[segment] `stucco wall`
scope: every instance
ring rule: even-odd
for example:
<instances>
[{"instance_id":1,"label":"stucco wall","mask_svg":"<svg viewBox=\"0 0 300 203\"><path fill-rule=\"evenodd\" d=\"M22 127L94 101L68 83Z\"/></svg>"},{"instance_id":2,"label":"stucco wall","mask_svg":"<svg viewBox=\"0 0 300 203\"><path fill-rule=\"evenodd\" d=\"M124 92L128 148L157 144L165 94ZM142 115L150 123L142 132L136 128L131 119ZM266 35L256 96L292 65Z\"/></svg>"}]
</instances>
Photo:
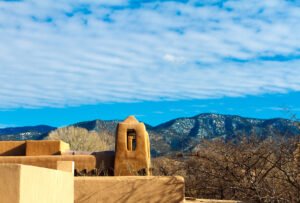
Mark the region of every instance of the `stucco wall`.
<instances>
[{"instance_id":1,"label":"stucco wall","mask_svg":"<svg viewBox=\"0 0 300 203\"><path fill-rule=\"evenodd\" d=\"M30 166L15 164L0 164L0 202L3 203L56 203L60 202L67 203L74 203L74 181L72 173L71 173L43 168Z\"/></svg>"},{"instance_id":2,"label":"stucco wall","mask_svg":"<svg viewBox=\"0 0 300 203\"><path fill-rule=\"evenodd\" d=\"M69 146L69 144L59 140L38 140L40 141L33 140L29 140L27 141L26 142L26 156L30 156L49 155L59 155L70 149Z\"/></svg>"},{"instance_id":3,"label":"stucco wall","mask_svg":"<svg viewBox=\"0 0 300 203\"><path fill-rule=\"evenodd\" d=\"M91 155L64 155L62 156L10 156L0 157L0 164L3 163L9 163L20 164L29 165L48 168L52 169L56 169L57 167L57 161L74 161L75 163L75 168L78 170L85 170L83 169L91 170L95 168L96 166L96 160L95 156Z\"/></svg>"},{"instance_id":4,"label":"stucco wall","mask_svg":"<svg viewBox=\"0 0 300 203\"><path fill-rule=\"evenodd\" d=\"M168 177L146 176L121 176L117 177L75 177L74 182L74 197L75 203L120 203L118 202L135 203L139 202L148 203L178 203L184 201L184 179L181 177Z\"/></svg>"},{"instance_id":5,"label":"stucco wall","mask_svg":"<svg viewBox=\"0 0 300 203\"><path fill-rule=\"evenodd\" d=\"M24 156L26 152L26 142L24 141L0 141L0 156Z\"/></svg>"},{"instance_id":6,"label":"stucco wall","mask_svg":"<svg viewBox=\"0 0 300 203\"><path fill-rule=\"evenodd\" d=\"M29 156L50 155L59 155L69 150L69 144L59 140L38 140L40 141L32 140L29 140L25 141L0 141L0 156Z\"/></svg>"}]
</instances>

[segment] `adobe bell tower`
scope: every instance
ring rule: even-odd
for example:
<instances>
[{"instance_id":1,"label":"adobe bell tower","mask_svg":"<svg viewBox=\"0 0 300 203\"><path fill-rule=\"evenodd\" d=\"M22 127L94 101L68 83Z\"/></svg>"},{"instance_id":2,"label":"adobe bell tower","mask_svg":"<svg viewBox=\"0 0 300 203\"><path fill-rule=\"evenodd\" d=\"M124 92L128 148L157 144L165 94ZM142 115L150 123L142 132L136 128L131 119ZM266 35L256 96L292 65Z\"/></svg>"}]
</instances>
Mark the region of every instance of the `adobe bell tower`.
<instances>
[{"instance_id":1,"label":"adobe bell tower","mask_svg":"<svg viewBox=\"0 0 300 203\"><path fill-rule=\"evenodd\" d=\"M150 169L151 165L150 156L150 147L149 136L146 130L144 123L140 123L134 116L128 116L124 121L119 123L117 129L116 138L115 155L114 176L139 175L151 175Z\"/></svg>"}]
</instances>

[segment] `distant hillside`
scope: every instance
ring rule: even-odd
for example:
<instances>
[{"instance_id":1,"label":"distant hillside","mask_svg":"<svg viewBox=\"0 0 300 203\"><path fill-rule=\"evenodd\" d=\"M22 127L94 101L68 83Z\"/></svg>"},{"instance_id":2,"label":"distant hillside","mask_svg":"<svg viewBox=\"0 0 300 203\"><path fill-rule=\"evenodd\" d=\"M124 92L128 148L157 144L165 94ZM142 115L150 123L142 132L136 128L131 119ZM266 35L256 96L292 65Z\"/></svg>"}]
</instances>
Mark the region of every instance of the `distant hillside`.
<instances>
[{"instance_id":1,"label":"distant hillside","mask_svg":"<svg viewBox=\"0 0 300 203\"><path fill-rule=\"evenodd\" d=\"M101 120L95 120L91 121L87 121L73 124L72 126L84 128L90 131L94 131L98 132L105 131L113 135L115 135L115 133L118 123L122 121L118 120L105 120L107 121Z\"/></svg>"},{"instance_id":2,"label":"distant hillside","mask_svg":"<svg viewBox=\"0 0 300 203\"><path fill-rule=\"evenodd\" d=\"M240 135L244 135L248 136L252 135L256 135L264 139L267 137L277 135L288 137L294 136L300 134L300 129L295 126L295 122L291 120L278 118L272 119L263 119L245 118L240 116L213 114L207 113L191 117L174 119L154 127L145 124L150 136L151 146L151 153L155 156L175 152L192 150L200 143L201 139L211 139L222 138L226 140L236 140ZM42 139L47 136L47 133L55 128L48 126L37 126L35 127L12 128L0 129L0 139L4 140L13 139ZM99 120L94 120L69 125L87 129L89 131L103 132L104 131L114 137L117 125L120 121L116 120L107 121Z\"/></svg>"},{"instance_id":3,"label":"distant hillside","mask_svg":"<svg viewBox=\"0 0 300 203\"><path fill-rule=\"evenodd\" d=\"M246 118L238 116L228 115L212 114L206 113L208 114L202 114L192 117L175 119L159 125L153 128L149 131L153 134L153 138L159 139L163 147L153 146L157 153L167 153L171 151L185 151L192 150L203 138L208 139L222 138L226 140L233 140L242 135L250 136L251 135L256 135L262 138L277 135L288 137L294 136L300 134L300 129L295 126L295 122L290 120L278 118L274 119L260 119Z\"/></svg>"},{"instance_id":4,"label":"distant hillside","mask_svg":"<svg viewBox=\"0 0 300 203\"><path fill-rule=\"evenodd\" d=\"M16 127L13 127L0 129L0 140L36 140L43 139L47 134L49 132L56 129L57 128L45 125L39 125L37 126Z\"/></svg>"},{"instance_id":5,"label":"distant hillside","mask_svg":"<svg viewBox=\"0 0 300 203\"><path fill-rule=\"evenodd\" d=\"M96 131L98 132L105 131L113 135L115 135L117 126L120 121L121 123L121 120L95 120L91 121L87 121L78 123L76 123L70 126L74 126L84 128L90 131ZM151 130L153 128L152 126L145 123L147 130Z\"/></svg>"}]
</instances>

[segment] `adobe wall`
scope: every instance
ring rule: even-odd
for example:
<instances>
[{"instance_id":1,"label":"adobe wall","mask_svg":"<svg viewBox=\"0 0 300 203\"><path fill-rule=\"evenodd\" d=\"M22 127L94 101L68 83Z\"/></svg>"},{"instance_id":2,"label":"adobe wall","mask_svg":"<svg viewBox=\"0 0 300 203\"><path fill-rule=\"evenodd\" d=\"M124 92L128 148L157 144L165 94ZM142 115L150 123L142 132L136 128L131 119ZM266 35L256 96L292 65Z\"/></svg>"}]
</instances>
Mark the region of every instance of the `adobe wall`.
<instances>
[{"instance_id":1,"label":"adobe wall","mask_svg":"<svg viewBox=\"0 0 300 203\"><path fill-rule=\"evenodd\" d=\"M112 172L112 176L113 175L114 167L115 156L115 152L113 151L102 151L100 152L93 152L91 155L95 156L96 160L96 168Z\"/></svg>"},{"instance_id":2,"label":"adobe wall","mask_svg":"<svg viewBox=\"0 0 300 203\"><path fill-rule=\"evenodd\" d=\"M108 176L109 175L113 175L114 168L115 152L113 151L104 151L94 152L78 151L68 151L64 153L63 152L62 156L69 155L91 155L95 157L96 163L95 168L105 171L109 172ZM76 169L76 164L75 167Z\"/></svg>"},{"instance_id":3,"label":"adobe wall","mask_svg":"<svg viewBox=\"0 0 300 203\"><path fill-rule=\"evenodd\" d=\"M70 149L69 144L59 140L37 140L39 141L33 140L30 140L26 141L26 156L31 156L50 155L59 155Z\"/></svg>"},{"instance_id":4,"label":"adobe wall","mask_svg":"<svg viewBox=\"0 0 300 203\"><path fill-rule=\"evenodd\" d=\"M75 168L78 172L86 169L88 171L92 170L96 168L106 171L113 175L115 154L114 151L106 151L89 153L71 152L66 152L62 155L54 156L50 155L40 156L25 156L20 153L24 152L25 155L25 149L22 151L18 151L11 153L7 156L0 156L0 163L11 163L29 165L48 168L52 169L56 169L57 165L57 161L75 161ZM9 142L13 144L11 145L5 145L5 154L8 154L7 149L11 146L13 150L17 143L22 143L16 142ZM15 152L19 152L19 156L13 155L18 153ZM23 142L23 146L25 146L25 142Z\"/></svg>"},{"instance_id":5,"label":"adobe wall","mask_svg":"<svg viewBox=\"0 0 300 203\"><path fill-rule=\"evenodd\" d=\"M21 171L20 166L12 165L2 165L0 163L0 202L4 202L19 203L20 201L20 169Z\"/></svg>"},{"instance_id":6,"label":"adobe wall","mask_svg":"<svg viewBox=\"0 0 300 203\"><path fill-rule=\"evenodd\" d=\"M31 156L50 155L59 155L69 150L69 144L59 140L28 140L26 141L0 141L0 156Z\"/></svg>"},{"instance_id":7,"label":"adobe wall","mask_svg":"<svg viewBox=\"0 0 300 203\"><path fill-rule=\"evenodd\" d=\"M48 168L51 169L56 169L57 167L57 161L74 161L75 163L75 168L80 171L85 169L87 170L91 170L95 168L96 166L96 157L92 155L64 155L62 156L14 156L0 157L0 164L3 163L9 163L29 165Z\"/></svg>"},{"instance_id":8,"label":"adobe wall","mask_svg":"<svg viewBox=\"0 0 300 203\"><path fill-rule=\"evenodd\" d=\"M25 141L0 141L0 156L24 156L26 152L26 146Z\"/></svg>"},{"instance_id":9,"label":"adobe wall","mask_svg":"<svg viewBox=\"0 0 300 203\"><path fill-rule=\"evenodd\" d=\"M176 177L169 177L147 176L121 176L117 177L74 177L74 199L75 203L96 203L118 202L135 203L139 202L156 203L158 202L163 203L175 203L184 202L184 179L178 176Z\"/></svg>"},{"instance_id":10,"label":"adobe wall","mask_svg":"<svg viewBox=\"0 0 300 203\"><path fill-rule=\"evenodd\" d=\"M67 203L74 203L74 181L72 173L69 173L61 171L42 168L32 166L28 166L16 164L0 164L0 202L3 203L56 203L60 202Z\"/></svg>"}]
</instances>

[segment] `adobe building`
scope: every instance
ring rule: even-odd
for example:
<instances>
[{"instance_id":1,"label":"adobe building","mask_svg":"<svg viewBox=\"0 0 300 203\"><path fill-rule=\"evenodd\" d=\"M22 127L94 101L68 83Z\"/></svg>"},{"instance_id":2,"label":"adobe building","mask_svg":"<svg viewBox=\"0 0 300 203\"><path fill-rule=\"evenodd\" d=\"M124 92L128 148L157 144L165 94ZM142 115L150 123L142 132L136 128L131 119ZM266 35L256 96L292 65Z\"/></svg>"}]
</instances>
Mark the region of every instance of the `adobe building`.
<instances>
[{"instance_id":1,"label":"adobe building","mask_svg":"<svg viewBox=\"0 0 300 203\"><path fill-rule=\"evenodd\" d=\"M115 156L114 171L114 176L125 176L144 175L148 176L151 175L150 169L151 165L150 154L150 147L149 136L147 132L144 124L139 122L134 116L129 116L128 118L118 124L116 136Z\"/></svg>"},{"instance_id":2,"label":"adobe building","mask_svg":"<svg viewBox=\"0 0 300 203\"><path fill-rule=\"evenodd\" d=\"M0 141L0 164L3 163L19 164L28 165L47 168L52 169L57 169L57 163L60 161L73 161L75 164L75 169L79 171L86 170L90 171L96 168L103 159L100 153L97 157L93 155L87 154L77 155L73 155L69 153L69 144L59 140L42 140L38 141L32 140L27 140L25 141Z\"/></svg>"},{"instance_id":3,"label":"adobe building","mask_svg":"<svg viewBox=\"0 0 300 203\"><path fill-rule=\"evenodd\" d=\"M150 175L151 160L150 159L150 148L149 137L144 124L139 122L134 116L130 116L118 124L116 136L115 152L111 151L93 152L81 153L83 152L70 151L69 144L59 140L47 140L5 141L0 141L0 163L6 163L30 165L52 169L56 169L58 161L73 161L75 164L75 170L79 172L90 172L104 167L110 171L110 175L114 174L115 176L130 175Z\"/></svg>"}]
</instances>

